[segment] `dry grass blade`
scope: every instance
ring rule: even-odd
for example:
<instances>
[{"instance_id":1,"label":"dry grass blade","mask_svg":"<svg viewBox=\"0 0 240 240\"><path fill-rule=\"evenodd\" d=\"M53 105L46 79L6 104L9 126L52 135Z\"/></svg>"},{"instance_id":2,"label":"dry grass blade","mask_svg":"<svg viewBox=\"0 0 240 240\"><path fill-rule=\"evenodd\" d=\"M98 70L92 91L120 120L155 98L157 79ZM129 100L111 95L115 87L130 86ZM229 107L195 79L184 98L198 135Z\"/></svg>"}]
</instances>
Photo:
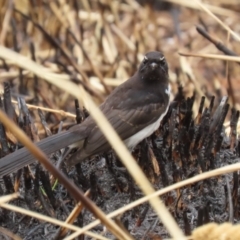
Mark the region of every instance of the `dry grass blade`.
<instances>
[{"instance_id":1,"label":"dry grass blade","mask_svg":"<svg viewBox=\"0 0 240 240\"><path fill-rule=\"evenodd\" d=\"M81 88L81 92L82 100L92 116L95 120L99 127L123 162L129 172L142 190L146 195L150 194L154 192L154 190L146 177L121 140L112 127L101 112L96 106L82 87ZM69 81L61 79L55 79L52 77L53 75L46 72L44 68L36 63L25 57L12 51L0 46L0 54L3 58L10 59L20 66L25 69L26 68L30 71L42 78L57 86L61 89L72 94L75 98L79 98L79 91L75 84ZM180 239L183 235L182 232L164 205L158 197L150 200L151 204L166 227L171 235ZM57 75L55 73L55 78Z\"/></svg>"},{"instance_id":2,"label":"dry grass blade","mask_svg":"<svg viewBox=\"0 0 240 240\"><path fill-rule=\"evenodd\" d=\"M186 240L194 240L189 236L187 236L183 239ZM165 238L163 239L160 240L176 240L178 239L168 238ZM158 238L157 240L159 240Z\"/></svg>"},{"instance_id":3,"label":"dry grass blade","mask_svg":"<svg viewBox=\"0 0 240 240\"><path fill-rule=\"evenodd\" d=\"M44 78L48 77L49 78L52 76L58 77L62 80L66 80L65 81L70 79L68 75L64 74L53 74L51 70L40 65L36 63L30 59L9 49L5 47L1 46L0 47L0 55L3 59L8 60L9 60L14 64L22 68L30 71L39 76L42 76L42 74Z\"/></svg>"},{"instance_id":4,"label":"dry grass blade","mask_svg":"<svg viewBox=\"0 0 240 240\"><path fill-rule=\"evenodd\" d=\"M7 10L5 15L4 18L2 27L0 35L0 44L2 45L4 44L8 29L9 22L10 22L13 9L13 2L15 1L11 0L8 0L10 1L6 2L8 6L7 5Z\"/></svg>"},{"instance_id":5,"label":"dry grass blade","mask_svg":"<svg viewBox=\"0 0 240 240\"><path fill-rule=\"evenodd\" d=\"M79 215L83 208L84 207L81 202L79 203L77 203L75 207L70 214L65 222L65 223L72 224L77 217ZM62 237L66 235L68 229L64 228L61 228L59 232L58 237ZM84 195L87 197L89 197L90 193L90 190L88 190Z\"/></svg>"},{"instance_id":6,"label":"dry grass blade","mask_svg":"<svg viewBox=\"0 0 240 240\"><path fill-rule=\"evenodd\" d=\"M38 106L30 104L26 104L29 109L37 109L35 110L39 109L43 111L55 113L61 115L63 117L76 118L76 115L68 112L66 112L62 110L56 110L48 108ZM18 104L18 102L14 100L12 100L12 103L17 104Z\"/></svg>"},{"instance_id":7,"label":"dry grass blade","mask_svg":"<svg viewBox=\"0 0 240 240\"><path fill-rule=\"evenodd\" d=\"M160 174L160 169L156 158L154 154L152 149L150 148L149 147L149 152L150 158L152 162L153 168L156 175L159 176Z\"/></svg>"},{"instance_id":8,"label":"dry grass blade","mask_svg":"<svg viewBox=\"0 0 240 240\"><path fill-rule=\"evenodd\" d=\"M210 240L214 239L217 240L225 240L229 239L234 240L238 240L240 235L240 225L233 225L230 223L223 223L219 225L215 223L209 223L195 229L192 234L191 239L196 240L203 240L201 239Z\"/></svg>"},{"instance_id":9,"label":"dry grass blade","mask_svg":"<svg viewBox=\"0 0 240 240\"><path fill-rule=\"evenodd\" d=\"M239 18L239 16L238 12L227 9L221 7L215 6L208 4L204 3L202 5L209 9L212 13L217 14L224 16L229 17L229 16ZM174 3L182 6L187 7L194 9L201 10L194 2L187 0L165 0L163 1Z\"/></svg>"},{"instance_id":10,"label":"dry grass blade","mask_svg":"<svg viewBox=\"0 0 240 240\"><path fill-rule=\"evenodd\" d=\"M90 114L95 120L101 130L115 151L116 152L127 169L141 189L146 195L154 193L154 190L146 177L139 166L136 162L110 124L101 112L95 105L84 89L81 86L81 91L85 105L88 105ZM170 233L174 238L178 238L180 240L183 234L173 218L165 206L158 197L151 199L150 203Z\"/></svg>"},{"instance_id":11,"label":"dry grass blade","mask_svg":"<svg viewBox=\"0 0 240 240\"><path fill-rule=\"evenodd\" d=\"M0 206L6 209L23 214L31 217L36 218L43 221L49 222L53 224L61 226L65 228L67 228L74 231L79 231L81 228L78 227L58 220L54 218L51 218L47 216L27 210L23 208L18 207L10 204L2 203ZM89 232L85 232L85 234L91 237L103 240L108 240L108 239L97 234L96 234Z\"/></svg>"},{"instance_id":12,"label":"dry grass blade","mask_svg":"<svg viewBox=\"0 0 240 240\"><path fill-rule=\"evenodd\" d=\"M0 204L11 201L12 200L19 197L21 195L18 193L12 193L14 194L10 194L5 196L1 196L0 199Z\"/></svg>"},{"instance_id":13,"label":"dry grass blade","mask_svg":"<svg viewBox=\"0 0 240 240\"><path fill-rule=\"evenodd\" d=\"M56 3L52 1L48 3L50 4L49 5L52 11L61 23L65 28L67 28L70 26L66 23L68 23L64 17L66 16L62 15L61 11L59 11L59 9Z\"/></svg>"},{"instance_id":14,"label":"dry grass blade","mask_svg":"<svg viewBox=\"0 0 240 240\"><path fill-rule=\"evenodd\" d=\"M100 81L108 94L111 92L109 87L108 86L104 81L103 77L100 71L96 68L91 59L88 55L86 51L82 45L80 41L78 41L78 40L75 36L71 31L68 31L76 42L80 47L84 55L93 71Z\"/></svg>"},{"instance_id":15,"label":"dry grass blade","mask_svg":"<svg viewBox=\"0 0 240 240\"><path fill-rule=\"evenodd\" d=\"M104 78L104 80L106 84L112 86L116 86L114 87L118 86L124 82L126 80L120 79L108 78ZM100 82L99 78L95 77L90 77L90 79L89 79L92 85L94 82L98 83Z\"/></svg>"},{"instance_id":16,"label":"dry grass blade","mask_svg":"<svg viewBox=\"0 0 240 240\"><path fill-rule=\"evenodd\" d=\"M115 34L117 34L122 41L128 46L129 50L135 51L136 47L135 49L135 46L132 41L129 40L124 34L116 25L112 24L111 27L111 28Z\"/></svg>"},{"instance_id":17,"label":"dry grass blade","mask_svg":"<svg viewBox=\"0 0 240 240\"><path fill-rule=\"evenodd\" d=\"M52 73L52 71L36 63L30 59L2 46L0 46L0 55L3 59L10 60L21 68L26 69L32 72L36 75L51 82L51 83L54 82L58 87L62 85L61 89L65 88L64 83L66 86L66 81L70 80L69 76L65 74L58 74ZM90 91L100 98L103 98L94 90L96 89L91 89L87 86L85 85L88 89ZM75 84L71 83L68 83L67 87L74 88ZM67 92L71 90L69 88ZM68 55L71 53L67 53ZM82 84L84 84L83 81Z\"/></svg>"},{"instance_id":18,"label":"dry grass blade","mask_svg":"<svg viewBox=\"0 0 240 240\"><path fill-rule=\"evenodd\" d=\"M0 81L5 80L9 78L19 77L17 76L19 76L19 72L17 71L12 71L10 72L4 72L0 73ZM22 73L24 76L29 74L29 71L23 71Z\"/></svg>"},{"instance_id":19,"label":"dry grass blade","mask_svg":"<svg viewBox=\"0 0 240 240\"><path fill-rule=\"evenodd\" d=\"M146 202L151 198L155 196L160 196L169 192L200 181L213 177L240 170L240 163L236 163L229 166L225 166L221 168L200 174L196 176L172 185L164 188L155 192L155 193L149 195L141 198L107 215L108 218L112 218L129 210L137 206ZM66 238L66 240L70 240L74 238L85 231L86 231L100 224L100 220L97 220L82 228L82 230L77 232Z\"/></svg>"},{"instance_id":20,"label":"dry grass blade","mask_svg":"<svg viewBox=\"0 0 240 240\"><path fill-rule=\"evenodd\" d=\"M198 0L194 0L201 8L215 20L225 29L236 39L234 40L240 41L240 36L233 31L224 23L216 16L205 6Z\"/></svg>"},{"instance_id":21,"label":"dry grass blade","mask_svg":"<svg viewBox=\"0 0 240 240\"><path fill-rule=\"evenodd\" d=\"M106 218L105 215L92 201L85 197L78 187L77 187L60 171L49 161L44 153L34 145L31 141L21 129L14 124L14 122L7 117L6 114L0 111L0 119L3 125L12 132L18 139L30 152L32 154L43 164L45 168L51 172L55 178L59 180L68 190L71 195L77 200L82 202L85 206L88 209L98 218L100 219L113 234L121 239L130 239L127 234L118 227L113 221Z\"/></svg>"},{"instance_id":22,"label":"dry grass blade","mask_svg":"<svg viewBox=\"0 0 240 240\"><path fill-rule=\"evenodd\" d=\"M190 79L194 84L196 90L200 96L203 96L204 94L199 83L198 82L194 74L190 64L189 63L186 58L180 57L180 65L182 69L183 72L188 76L189 76ZM209 104L208 98L207 100L206 98L206 103Z\"/></svg>"},{"instance_id":23,"label":"dry grass blade","mask_svg":"<svg viewBox=\"0 0 240 240\"><path fill-rule=\"evenodd\" d=\"M229 56L223 55L213 54L209 54L193 53L180 52L178 53L182 56L191 57L198 57L214 59L221 60L231 61L236 62L240 62L240 57Z\"/></svg>"},{"instance_id":24,"label":"dry grass blade","mask_svg":"<svg viewBox=\"0 0 240 240\"><path fill-rule=\"evenodd\" d=\"M14 240L22 240L22 238L21 238L17 235L6 229L7 228L0 227L0 233L4 234L4 235L9 237L10 238Z\"/></svg>"},{"instance_id":25,"label":"dry grass blade","mask_svg":"<svg viewBox=\"0 0 240 240\"><path fill-rule=\"evenodd\" d=\"M149 200L149 198L153 197L154 196L159 196L171 191L172 191L196 182L202 181L202 180L232 172L239 171L240 169L240 163L236 163L229 166L225 166L221 168L214 170L208 172L202 173L196 176L172 185L157 191L154 193L148 196L146 196L136 201L131 203L123 208L121 208L125 210L123 211L126 211L132 208ZM115 210L114 215L115 216L122 213L122 211L119 211L119 208L117 214ZM108 217L110 217L109 214ZM111 217L113 217L112 214Z\"/></svg>"}]
</instances>

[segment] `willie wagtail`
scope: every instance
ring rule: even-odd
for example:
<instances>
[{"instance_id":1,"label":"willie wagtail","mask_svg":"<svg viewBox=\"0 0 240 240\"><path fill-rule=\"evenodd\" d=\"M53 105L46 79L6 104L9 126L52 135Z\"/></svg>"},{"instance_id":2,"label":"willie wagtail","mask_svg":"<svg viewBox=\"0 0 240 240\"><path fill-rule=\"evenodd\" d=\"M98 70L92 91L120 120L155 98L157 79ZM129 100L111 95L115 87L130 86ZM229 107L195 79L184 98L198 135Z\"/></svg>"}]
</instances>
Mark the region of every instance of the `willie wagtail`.
<instances>
[{"instance_id":1,"label":"willie wagtail","mask_svg":"<svg viewBox=\"0 0 240 240\"><path fill-rule=\"evenodd\" d=\"M168 74L168 67L167 62L163 54L157 51L147 52L137 72L132 77L116 88L112 92L100 106L100 109L130 150L141 141L152 134L159 126L162 119L167 112L169 107L170 89ZM74 126L66 131L46 138L36 143L39 148L48 155L58 150L68 146L73 147L78 147L78 151L71 156L67 161L67 165L74 165L88 157L106 151L110 149L110 145L90 115L80 124ZM22 148L0 159L0 177L11 173L22 168L22 167L35 161L35 158L30 154L26 148Z\"/></svg>"}]
</instances>

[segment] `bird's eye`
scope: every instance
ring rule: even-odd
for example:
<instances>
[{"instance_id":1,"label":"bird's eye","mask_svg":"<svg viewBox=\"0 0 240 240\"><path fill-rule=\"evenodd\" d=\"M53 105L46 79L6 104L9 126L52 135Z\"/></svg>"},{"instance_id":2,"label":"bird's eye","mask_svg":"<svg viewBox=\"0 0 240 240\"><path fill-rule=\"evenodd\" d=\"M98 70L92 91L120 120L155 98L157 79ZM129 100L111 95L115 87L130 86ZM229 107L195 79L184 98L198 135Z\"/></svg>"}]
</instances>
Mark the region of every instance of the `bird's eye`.
<instances>
[{"instance_id":1,"label":"bird's eye","mask_svg":"<svg viewBox=\"0 0 240 240\"><path fill-rule=\"evenodd\" d=\"M144 55L143 63L145 64L148 60L149 59L145 56Z\"/></svg>"},{"instance_id":2,"label":"bird's eye","mask_svg":"<svg viewBox=\"0 0 240 240\"><path fill-rule=\"evenodd\" d=\"M164 56L159 59L161 63L163 63L164 65L165 61L165 57Z\"/></svg>"}]
</instances>

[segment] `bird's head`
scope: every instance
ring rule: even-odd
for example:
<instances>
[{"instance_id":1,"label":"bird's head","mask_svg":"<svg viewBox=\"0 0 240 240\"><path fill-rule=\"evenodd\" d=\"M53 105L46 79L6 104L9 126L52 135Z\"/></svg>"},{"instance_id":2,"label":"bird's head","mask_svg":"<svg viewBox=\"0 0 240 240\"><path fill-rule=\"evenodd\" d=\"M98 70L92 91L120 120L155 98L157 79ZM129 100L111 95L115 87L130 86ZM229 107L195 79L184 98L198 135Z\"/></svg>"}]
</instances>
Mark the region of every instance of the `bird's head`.
<instances>
[{"instance_id":1,"label":"bird's head","mask_svg":"<svg viewBox=\"0 0 240 240\"><path fill-rule=\"evenodd\" d=\"M152 82L157 81L167 81L168 79L168 65L163 54L161 52L153 51L151 52L149 52L145 55L143 60L140 65L139 69L139 73L141 77L144 81Z\"/></svg>"}]
</instances>

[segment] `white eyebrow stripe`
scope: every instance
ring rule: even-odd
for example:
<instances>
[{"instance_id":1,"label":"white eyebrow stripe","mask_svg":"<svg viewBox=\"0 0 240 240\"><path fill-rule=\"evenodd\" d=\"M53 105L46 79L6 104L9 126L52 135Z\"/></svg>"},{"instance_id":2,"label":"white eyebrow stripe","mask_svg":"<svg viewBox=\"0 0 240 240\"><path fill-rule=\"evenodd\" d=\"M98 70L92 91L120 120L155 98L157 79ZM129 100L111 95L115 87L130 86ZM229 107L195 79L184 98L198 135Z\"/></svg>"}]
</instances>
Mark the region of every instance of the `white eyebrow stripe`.
<instances>
[{"instance_id":1,"label":"white eyebrow stripe","mask_svg":"<svg viewBox=\"0 0 240 240\"><path fill-rule=\"evenodd\" d=\"M148 59L145 55L144 58L145 60L149 60Z\"/></svg>"},{"instance_id":2,"label":"white eyebrow stripe","mask_svg":"<svg viewBox=\"0 0 240 240\"><path fill-rule=\"evenodd\" d=\"M169 83L168 88L165 89L165 93L169 96L171 92L171 85Z\"/></svg>"},{"instance_id":3,"label":"white eyebrow stripe","mask_svg":"<svg viewBox=\"0 0 240 240\"><path fill-rule=\"evenodd\" d=\"M160 61L162 61L166 58L164 56L160 58Z\"/></svg>"}]
</instances>

